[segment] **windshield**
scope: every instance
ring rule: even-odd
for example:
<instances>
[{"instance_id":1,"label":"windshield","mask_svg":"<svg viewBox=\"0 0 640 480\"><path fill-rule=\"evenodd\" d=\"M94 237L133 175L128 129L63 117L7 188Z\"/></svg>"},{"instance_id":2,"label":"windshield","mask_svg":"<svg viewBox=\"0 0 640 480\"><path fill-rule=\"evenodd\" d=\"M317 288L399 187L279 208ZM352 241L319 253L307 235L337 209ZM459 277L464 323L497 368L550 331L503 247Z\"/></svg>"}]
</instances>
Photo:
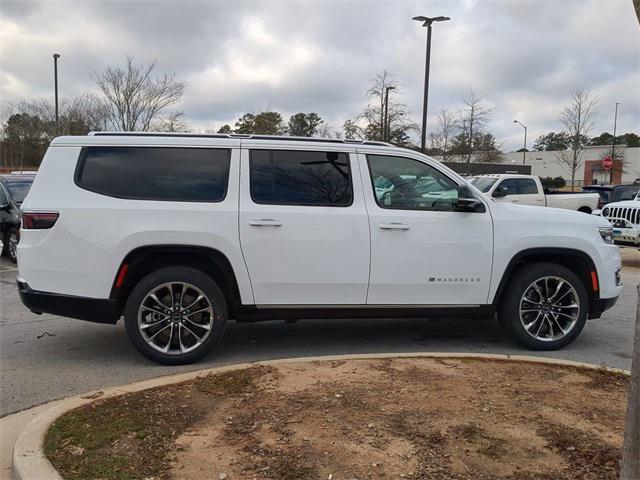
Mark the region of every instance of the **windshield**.
<instances>
[{"instance_id":1,"label":"windshield","mask_svg":"<svg viewBox=\"0 0 640 480\"><path fill-rule=\"evenodd\" d=\"M29 191L32 183L31 181L21 181L17 182L8 182L5 184L7 188L10 198L16 203L22 203Z\"/></svg>"},{"instance_id":2,"label":"windshield","mask_svg":"<svg viewBox=\"0 0 640 480\"><path fill-rule=\"evenodd\" d=\"M488 192L498 179L490 177L475 177L470 180L471 185L472 184L482 192L484 193Z\"/></svg>"}]
</instances>

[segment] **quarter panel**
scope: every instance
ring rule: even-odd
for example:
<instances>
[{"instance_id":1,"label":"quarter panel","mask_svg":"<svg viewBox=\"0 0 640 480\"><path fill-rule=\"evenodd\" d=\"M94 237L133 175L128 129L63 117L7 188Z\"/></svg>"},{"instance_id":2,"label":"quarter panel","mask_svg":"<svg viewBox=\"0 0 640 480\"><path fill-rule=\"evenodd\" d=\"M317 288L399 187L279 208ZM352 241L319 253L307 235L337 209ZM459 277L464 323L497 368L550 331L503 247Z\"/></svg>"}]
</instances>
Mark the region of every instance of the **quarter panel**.
<instances>
[{"instance_id":1,"label":"quarter panel","mask_svg":"<svg viewBox=\"0 0 640 480\"><path fill-rule=\"evenodd\" d=\"M143 246L161 244L193 245L213 248L226 255L234 269L243 303L254 303L247 272L240 251L237 224L238 207L239 149L232 150L227 197L221 203L187 202L173 202L117 199L90 192L75 185L73 178L80 147L51 147L47 154L24 206L24 210L53 210L61 213L55 226L49 230L23 230L18 250L20 276L35 290L96 298L108 298L119 266L129 252Z\"/></svg>"}]
</instances>

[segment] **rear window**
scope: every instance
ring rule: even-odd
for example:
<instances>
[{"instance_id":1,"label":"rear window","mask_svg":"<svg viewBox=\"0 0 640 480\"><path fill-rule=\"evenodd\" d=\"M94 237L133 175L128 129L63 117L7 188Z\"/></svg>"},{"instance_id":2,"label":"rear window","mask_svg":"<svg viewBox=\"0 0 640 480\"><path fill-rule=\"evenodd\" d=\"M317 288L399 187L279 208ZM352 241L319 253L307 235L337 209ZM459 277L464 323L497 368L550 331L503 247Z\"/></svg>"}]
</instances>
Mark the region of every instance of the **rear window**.
<instances>
[{"instance_id":1,"label":"rear window","mask_svg":"<svg viewBox=\"0 0 640 480\"><path fill-rule=\"evenodd\" d=\"M75 181L80 187L98 193L119 198L146 200L204 202L220 202L226 197L230 163L230 150L209 148L143 147L87 147L82 150Z\"/></svg>"},{"instance_id":2,"label":"rear window","mask_svg":"<svg viewBox=\"0 0 640 480\"><path fill-rule=\"evenodd\" d=\"M26 197L29 191L33 181L16 181L14 182L7 182L6 185L7 189L12 200L16 203L22 203Z\"/></svg>"},{"instance_id":3,"label":"rear window","mask_svg":"<svg viewBox=\"0 0 640 480\"><path fill-rule=\"evenodd\" d=\"M335 152L276 150L250 150L250 182L252 199L259 204L344 207L352 204L353 196L348 154Z\"/></svg>"}]
</instances>

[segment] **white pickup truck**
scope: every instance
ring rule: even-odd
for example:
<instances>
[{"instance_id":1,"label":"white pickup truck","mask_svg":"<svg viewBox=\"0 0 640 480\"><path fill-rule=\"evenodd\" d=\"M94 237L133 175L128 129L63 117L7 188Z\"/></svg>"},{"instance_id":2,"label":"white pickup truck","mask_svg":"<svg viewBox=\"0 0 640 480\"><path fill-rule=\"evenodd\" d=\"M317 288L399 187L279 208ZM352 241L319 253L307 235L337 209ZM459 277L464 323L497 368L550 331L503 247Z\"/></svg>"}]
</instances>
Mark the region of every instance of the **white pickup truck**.
<instances>
[{"instance_id":1,"label":"white pickup truck","mask_svg":"<svg viewBox=\"0 0 640 480\"><path fill-rule=\"evenodd\" d=\"M591 213L598 208L599 195L588 193L574 193L568 192L548 193L542 186L539 177L530 175L512 174L490 174L472 177L468 180L481 191L496 201L508 202L518 204L542 206L574 210L586 213Z\"/></svg>"}]
</instances>

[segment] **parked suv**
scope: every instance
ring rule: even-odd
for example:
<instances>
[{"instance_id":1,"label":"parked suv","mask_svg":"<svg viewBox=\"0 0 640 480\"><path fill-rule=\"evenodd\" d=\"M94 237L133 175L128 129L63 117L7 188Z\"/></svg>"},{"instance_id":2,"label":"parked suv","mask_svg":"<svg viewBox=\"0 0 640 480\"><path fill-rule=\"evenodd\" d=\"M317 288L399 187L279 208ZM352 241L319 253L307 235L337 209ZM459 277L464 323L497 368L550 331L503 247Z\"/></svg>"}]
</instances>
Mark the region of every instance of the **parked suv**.
<instances>
[{"instance_id":1,"label":"parked suv","mask_svg":"<svg viewBox=\"0 0 640 480\"><path fill-rule=\"evenodd\" d=\"M593 193L597 193L601 196L598 205L598 209L602 209L606 205L610 203L616 202L633 200L633 199L640 189L640 183L636 181L632 184L620 185L591 185L583 187L583 192Z\"/></svg>"},{"instance_id":2,"label":"parked suv","mask_svg":"<svg viewBox=\"0 0 640 480\"><path fill-rule=\"evenodd\" d=\"M11 174L0 176L0 238L3 245L2 254L7 256L14 264L17 260L17 247L19 239L20 219L20 207L23 201L26 196L33 181L34 175L24 175Z\"/></svg>"},{"instance_id":3,"label":"parked suv","mask_svg":"<svg viewBox=\"0 0 640 480\"><path fill-rule=\"evenodd\" d=\"M123 315L128 336L135 347L148 358L167 365L193 362L212 350L221 339L228 319L247 321L272 319L470 316L489 317L497 313L508 333L531 349L548 350L564 347L579 335L587 318L597 318L614 303L621 291L619 248L613 244L611 225L603 218L571 211L493 202L444 165L419 153L382 143L261 136L98 133L82 137L59 137L51 143L23 209L22 237L18 248L19 288L22 301L30 310L113 324Z\"/></svg>"}]
</instances>

